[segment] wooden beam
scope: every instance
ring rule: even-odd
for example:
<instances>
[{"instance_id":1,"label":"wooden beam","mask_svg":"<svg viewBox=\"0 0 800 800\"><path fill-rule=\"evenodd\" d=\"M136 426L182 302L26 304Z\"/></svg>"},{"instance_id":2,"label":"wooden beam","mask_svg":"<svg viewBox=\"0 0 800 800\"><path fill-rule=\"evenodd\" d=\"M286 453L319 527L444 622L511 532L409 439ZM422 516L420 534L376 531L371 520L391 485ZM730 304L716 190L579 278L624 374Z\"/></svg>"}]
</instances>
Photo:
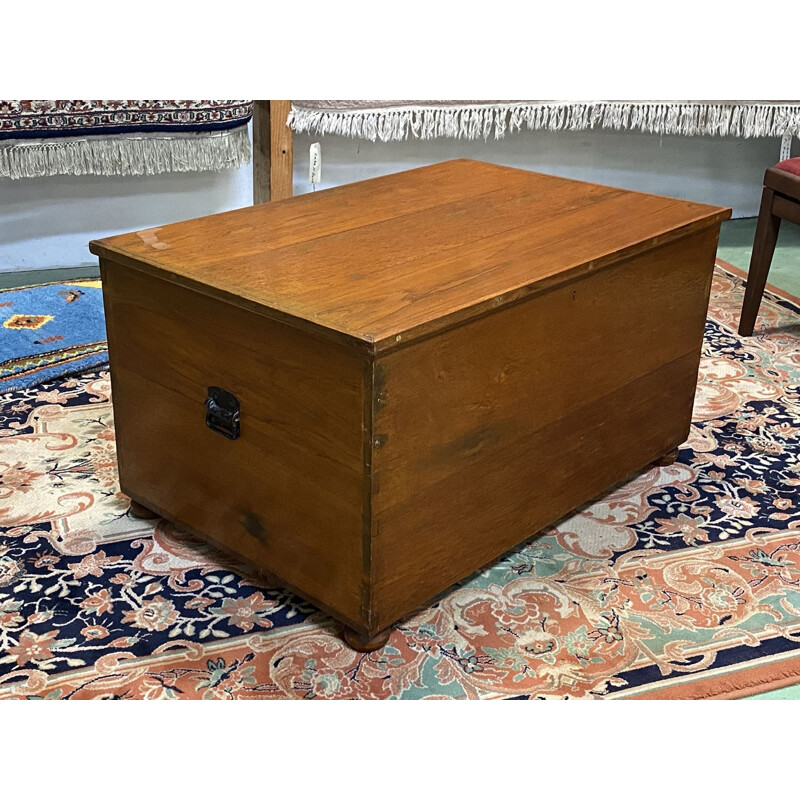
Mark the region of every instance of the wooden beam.
<instances>
[{"instance_id":1,"label":"wooden beam","mask_svg":"<svg viewBox=\"0 0 800 800\"><path fill-rule=\"evenodd\" d=\"M271 100L269 113L270 121L270 200L279 200L291 197L293 193L293 133L286 123L287 118L290 111L291 101L287 100Z\"/></svg>"},{"instance_id":2,"label":"wooden beam","mask_svg":"<svg viewBox=\"0 0 800 800\"><path fill-rule=\"evenodd\" d=\"M774 197L772 205L772 213L777 216L790 221L796 224L800 225L800 202L786 198L777 194Z\"/></svg>"},{"instance_id":3,"label":"wooden beam","mask_svg":"<svg viewBox=\"0 0 800 800\"><path fill-rule=\"evenodd\" d=\"M255 100L253 114L253 203L258 204L270 201L270 100Z\"/></svg>"}]
</instances>

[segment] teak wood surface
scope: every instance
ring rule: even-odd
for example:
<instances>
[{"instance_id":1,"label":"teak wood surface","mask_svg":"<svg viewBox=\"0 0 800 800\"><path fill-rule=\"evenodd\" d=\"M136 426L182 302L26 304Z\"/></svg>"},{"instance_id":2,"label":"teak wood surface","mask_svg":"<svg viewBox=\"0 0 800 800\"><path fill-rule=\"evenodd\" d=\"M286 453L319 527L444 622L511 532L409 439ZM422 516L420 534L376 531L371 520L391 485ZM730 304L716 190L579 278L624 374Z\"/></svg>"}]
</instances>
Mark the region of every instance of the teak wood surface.
<instances>
[{"instance_id":1,"label":"teak wood surface","mask_svg":"<svg viewBox=\"0 0 800 800\"><path fill-rule=\"evenodd\" d=\"M122 489L136 501L255 564L351 627L348 641L359 650L382 646L390 624L549 524L650 463L667 463L688 433L719 226L730 210L460 160L288 200L91 243L101 257ZM230 441L203 424L207 387L224 386L241 403L241 436Z\"/></svg>"},{"instance_id":2,"label":"teak wood surface","mask_svg":"<svg viewBox=\"0 0 800 800\"><path fill-rule=\"evenodd\" d=\"M381 387L373 413L375 448L372 466L373 495L372 588L379 629L420 604L533 534L683 443L689 432L718 231L706 229L514 306L379 358L376 365Z\"/></svg>"},{"instance_id":3,"label":"teak wood surface","mask_svg":"<svg viewBox=\"0 0 800 800\"><path fill-rule=\"evenodd\" d=\"M730 216L730 210L461 159L305 195L92 242L92 252L289 323L312 328L377 353L482 314L534 292L541 291Z\"/></svg>"}]
</instances>

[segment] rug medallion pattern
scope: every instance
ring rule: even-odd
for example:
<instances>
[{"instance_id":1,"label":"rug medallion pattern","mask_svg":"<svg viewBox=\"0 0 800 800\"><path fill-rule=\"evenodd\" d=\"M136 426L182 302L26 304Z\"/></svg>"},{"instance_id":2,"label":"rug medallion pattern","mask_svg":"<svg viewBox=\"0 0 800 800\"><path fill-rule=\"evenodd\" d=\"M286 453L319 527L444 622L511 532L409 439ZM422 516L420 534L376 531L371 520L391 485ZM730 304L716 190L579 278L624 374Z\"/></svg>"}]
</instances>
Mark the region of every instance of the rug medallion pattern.
<instances>
[{"instance_id":1,"label":"rug medallion pattern","mask_svg":"<svg viewBox=\"0 0 800 800\"><path fill-rule=\"evenodd\" d=\"M800 654L800 458L800 308L776 295L766 295L756 336L745 340L735 334L743 291L741 278L718 267L715 276L691 434L675 465L645 471L508 554L395 626L386 649L370 654L355 653L340 641L338 625L308 604L160 520L156 525L131 518L117 483L113 420L108 372L100 371L6 394L0 406L0 698L588 698L646 696L672 685L679 696L693 696L693 682L785 662Z\"/></svg>"}]
</instances>

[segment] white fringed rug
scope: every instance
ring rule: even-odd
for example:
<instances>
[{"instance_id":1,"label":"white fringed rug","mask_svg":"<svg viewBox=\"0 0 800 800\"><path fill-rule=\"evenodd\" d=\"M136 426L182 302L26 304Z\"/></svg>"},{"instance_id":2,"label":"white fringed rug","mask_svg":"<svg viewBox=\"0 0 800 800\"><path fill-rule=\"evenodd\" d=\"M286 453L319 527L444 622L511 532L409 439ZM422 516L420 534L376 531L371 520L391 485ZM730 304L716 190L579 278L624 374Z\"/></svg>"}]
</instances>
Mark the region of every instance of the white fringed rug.
<instances>
[{"instance_id":1,"label":"white fringed rug","mask_svg":"<svg viewBox=\"0 0 800 800\"><path fill-rule=\"evenodd\" d=\"M235 168L250 161L250 145L247 126L252 114L252 103L248 101L224 100L33 100L11 101L0 101L0 177L27 178L55 175L140 175Z\"/></svg>"}]
</instances>

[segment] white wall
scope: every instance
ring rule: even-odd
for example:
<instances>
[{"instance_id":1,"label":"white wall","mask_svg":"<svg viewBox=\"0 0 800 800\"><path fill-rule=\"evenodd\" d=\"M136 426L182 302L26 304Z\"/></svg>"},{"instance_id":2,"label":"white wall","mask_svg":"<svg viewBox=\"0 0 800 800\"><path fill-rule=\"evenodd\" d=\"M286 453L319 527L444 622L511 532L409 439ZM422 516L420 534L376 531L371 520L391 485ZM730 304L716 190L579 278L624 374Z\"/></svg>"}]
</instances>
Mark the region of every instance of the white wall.
<instances>
[{"instance_id":1,"label":"white wall","mask_svg":"<svg viewBox=\"0 0 800 800\"><path fill-rule=\"evenodd\" d=\"M322 147L322 181L318 189L449 159L467 157L552 174L701 202L731 206L736 217L757 216L764 170L779 160L780 139L743 139L708 137L657 136L640 133L595 130L583 132L522 132L486 142L442 139L424 142L414 140L394 143L375 143L335 136L321 137L298 135L295 139L294 190L296 194L309 191L308 180L309 145L318 140Z\"/></svg>"},{"instance_id":2,"label":"white wall","mask_svg":"<svg viewBox=\"0 0 800 800\"><path fill-rule=\"evenodd\" d=\"M500 140L478 141L439 140L424 142L375 143L332 136L320 138L299 134L295 141L295 194L308 192L308 146L315 140L322 142L322 188L458 157L467 157L628 188L733 207L735 216L756 216L764 168L778 160L779 140L661 137L629 132L590 131L579 133L521 132ZM121 178L63 176L12 181L0 178L0 272L97 263L86 247L89 239L150 227L249 205L252 201L251 166L247 165L238 170L219 173L193 173Z\"/></svg>"},{"instance_id":3,"label":"white wall","mask_svg":"<svg viewBox=\"0 0 800 800\"><path fill-rule=\"evenodd\" d=\"M220 172L176 173L148 176L114 177L90 176L63 176L13 180L0 177L0 271L19 271L53 267L97 264L97 258L88 251L88 242L92 239L215 213L252 204L252 167L248 164L239 169Z\"/></svg>"}]
</instances>

